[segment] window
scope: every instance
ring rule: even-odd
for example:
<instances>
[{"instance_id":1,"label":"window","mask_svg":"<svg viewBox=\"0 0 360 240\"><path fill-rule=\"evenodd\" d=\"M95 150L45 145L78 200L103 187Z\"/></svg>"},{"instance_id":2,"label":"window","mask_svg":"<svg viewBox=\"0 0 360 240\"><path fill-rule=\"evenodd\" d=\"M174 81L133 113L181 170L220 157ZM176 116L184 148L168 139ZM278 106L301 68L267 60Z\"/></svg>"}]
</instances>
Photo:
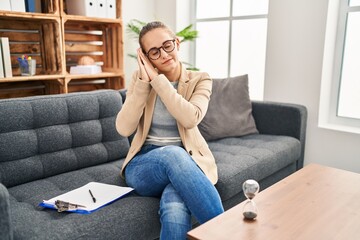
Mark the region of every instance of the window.
<instances>
[{"instance_id":1,"label":"window","mask_svg":"<svg viewBox=\"0 0 360 240\"><path fill-rule=\"evenodd\" d=\"M244 74L248 74L249 78L250 98L259 100L263 99L264 78L265 70L265 63L267 27L268 0L196 0L195 17L196 28L199 32L199 36L196 40L195 53L195 66L202 70L208 72L212 78L220 78L231 77Z\"/></svg>"},{"instance_id":2,"label":"window","mask_svg":"<svg viewBox=\"0 0 360 240\"><path fill-rule=\"evenodd\" d=\"M360 0L350 0L348 6L347 4L341 8L344 22L338 23L344 26L345 30L344 39L342 43L339 43L340 51L343 51L343 55L341 68L339 96L337 113L339 117L344 117L360 119L360 66L359 68L360 59Z\"/></svg>"},{"instance_id":3,"label":"window","mask_svg":"<svg viewBox=\"0 0 360 240\"><path fill-rule=\"evenodd\" d=\"M360 69L359 65L360 59L360 0L330 0L329 3L325 41L323 71L320 101L319 124L322 127L351 132L360 133Z\"/></svg>"}]
</instances>

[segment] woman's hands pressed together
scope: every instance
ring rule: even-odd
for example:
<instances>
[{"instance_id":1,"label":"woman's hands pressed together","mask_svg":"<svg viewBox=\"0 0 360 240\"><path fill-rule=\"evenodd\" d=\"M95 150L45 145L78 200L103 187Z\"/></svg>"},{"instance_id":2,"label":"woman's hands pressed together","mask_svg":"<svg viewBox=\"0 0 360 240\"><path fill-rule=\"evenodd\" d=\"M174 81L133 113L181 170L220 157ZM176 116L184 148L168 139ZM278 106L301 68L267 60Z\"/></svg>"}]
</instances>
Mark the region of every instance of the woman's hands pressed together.
<instances>
[{"instance_id":1,"label":"woman's hands pressed together","mask_svg":"<svg viewBox=\"0 0 360 240\"><path fill-rule=\"evenodd\" d=\"M155 69L149 59L143 53L141 48L138 48L137 53L138 53L138 57L137 57L140 73L141 74L140 77L143 81L147 81L150 82L153 78L157 76L158 74L157 70Z\"/></svg>"}]
</instances>

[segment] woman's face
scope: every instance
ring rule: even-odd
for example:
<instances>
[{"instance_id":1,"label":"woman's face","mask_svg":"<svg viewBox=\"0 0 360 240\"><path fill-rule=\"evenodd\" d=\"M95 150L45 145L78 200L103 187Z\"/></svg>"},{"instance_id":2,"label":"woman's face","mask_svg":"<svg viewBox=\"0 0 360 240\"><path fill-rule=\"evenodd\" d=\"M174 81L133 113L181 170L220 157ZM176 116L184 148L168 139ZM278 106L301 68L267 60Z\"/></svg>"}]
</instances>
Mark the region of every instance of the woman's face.
<instances>
[{"instance_id":1,"label":"woman's face","mask_svg":"<svg viewBox=\"0 0 360 240\"><path fill-rule=\"evenodd\" d=\"M179 41L177 38L173 42L174 38L166 30L161 28L157 28L150 31L144 35L141 41L142 43L144 52L148 55L149 60L151 61L155 68L157 68L160 73L165 73L176 69L179 64L178 56L177 54L179 47ZM156 53L157 48L160 53L160 58ZM172 46L174 48L171 52ZM159 57L156 59L154 58Z\"/></svg>"}]
</instances>

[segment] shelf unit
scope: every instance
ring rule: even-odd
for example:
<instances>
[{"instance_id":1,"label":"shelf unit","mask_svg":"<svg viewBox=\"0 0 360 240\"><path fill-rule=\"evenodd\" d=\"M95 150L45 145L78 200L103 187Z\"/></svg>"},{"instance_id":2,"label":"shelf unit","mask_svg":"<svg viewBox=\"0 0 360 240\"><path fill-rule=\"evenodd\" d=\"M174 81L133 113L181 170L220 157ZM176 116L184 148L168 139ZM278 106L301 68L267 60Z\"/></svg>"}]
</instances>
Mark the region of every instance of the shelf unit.
<instances>
[{"instance_id":1,"label":"shelf unit","mask_svg":"<svg viewBox=\"0 0 360 240\"><path fill-rule=\"evenodd\" d=\"M116 19L90 17L74 15L68 15L66 9L66 0L44 0L42 4L42 13L0 11L0 37L9 37L13 78L0 78L0 98L20 97L33 95L56 94L99 89L120 89L125 87L123 64L123 26L121 12L121 0L116 0ZM91 56L97 64L102 65L102 73L89 75L88 74L76 75L69 74L70 67L76 65L81 56ZM37 63L35 76L20 76L17 58L23 55L31 56Z\"/></svg>"}]
</instances>

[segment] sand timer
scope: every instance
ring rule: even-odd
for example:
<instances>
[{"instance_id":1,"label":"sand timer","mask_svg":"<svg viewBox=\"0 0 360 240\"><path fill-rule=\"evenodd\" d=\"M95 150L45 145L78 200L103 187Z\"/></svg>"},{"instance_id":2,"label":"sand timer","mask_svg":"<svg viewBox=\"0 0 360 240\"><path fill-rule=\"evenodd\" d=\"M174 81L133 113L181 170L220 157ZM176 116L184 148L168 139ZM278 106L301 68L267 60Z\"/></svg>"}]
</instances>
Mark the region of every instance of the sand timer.
<instances>
[{"instance_id":1,"label":"sand timer","mask_svg":"<svg viewBox=\"0 0 360 240\"><path fill-rule=\"evenodd\" d=\"M246 219L252 220L256 218L258 213L257 212L257 208L255 203L253 199L255 196L259 191L259 185L257 181L250 179L251 180L246 180L243 184L243 192L247 199L243 209L243 214Z\"/></svg>"}]
</instances>

